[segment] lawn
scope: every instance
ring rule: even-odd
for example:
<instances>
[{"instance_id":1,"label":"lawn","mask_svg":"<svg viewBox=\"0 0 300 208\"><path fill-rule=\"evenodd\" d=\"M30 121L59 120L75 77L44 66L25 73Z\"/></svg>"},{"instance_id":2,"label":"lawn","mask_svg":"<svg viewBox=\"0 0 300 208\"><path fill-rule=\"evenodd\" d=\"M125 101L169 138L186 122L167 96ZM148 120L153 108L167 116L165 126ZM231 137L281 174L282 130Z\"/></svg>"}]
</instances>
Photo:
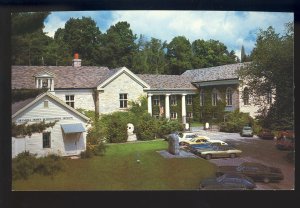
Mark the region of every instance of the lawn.
<instances>
[{"instance_id":1,"label":"lawn","mask_svg":"<svg viewBox=\"0 0 300 208\"><path fill-rule=\"evenodd\" d=\"M96 156L90 159L78 159L74 160L68 159L64 160L64 171L59 173L52 177L39 175L32 175L26 180L17 180L12 183L13 190L193 190L197 189L201 180L207 177L213 176L215 171L215 166L204 159L198 158L177 158L167 159L162 157L157 151L167 149L168 142L161 140L131 143L119 144L109 144L105 156ZM136 162L139 158L140 163Z\"/></svg>"}]
</instances>

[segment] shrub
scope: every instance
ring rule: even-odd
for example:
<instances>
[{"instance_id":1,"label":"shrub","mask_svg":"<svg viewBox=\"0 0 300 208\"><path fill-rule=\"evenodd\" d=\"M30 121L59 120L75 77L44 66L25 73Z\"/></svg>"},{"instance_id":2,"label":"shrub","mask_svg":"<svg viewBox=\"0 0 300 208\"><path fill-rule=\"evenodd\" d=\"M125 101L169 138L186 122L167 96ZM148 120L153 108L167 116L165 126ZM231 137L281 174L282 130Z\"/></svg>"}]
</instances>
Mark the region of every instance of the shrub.
<instances>
[{"instance_id":1,"label":"shrub","mask_svg":"<svg viewBox=\"0 0 300 208\"><path fill-rule=\"evenodd\" d=\"M158 135L159 137L163 137L163 136L171 133L177 131L181 131L183 130L183 126L178 120L174 120L168 121L165 119L161 121L160 120L158 127Z\"/></svg>"},{"instance_id":2,"label":"shrub","mask_svg":"<svg viewBox=\"0 0 300 208\"><path fill-rule=\"evenodd\" d=\"M44 157L38 158L37 159L35 155L29 153L29 152L25 151L25 152L19 154L16 158L12 159L12 177L14 180L21 179L28 179L29 176L35 173L41 174L44 175L50 175L52 176L63 169L63 165L62 158L56 155L51 155Z\"/></svg>"},{"instance_id":3,"label":"shrub","mask_svg":"<svg viewBox=\"0 0 300 208\"><path fill-rule=\"evenodd\" d=\"M63 170L63 167L62 158L56 155L47 155L49 156L38 158L37 159L37 164L34 170L34 172L44 175L53 175L62 170Z\"/></svg>"},{"instance_id":4,"label":"shrub","mask_svg":"<svg viewBox=\"0 0 300 208\"><path fill-rule=\"evenodd\" d=\"M14 180L21 179L27 179L30 175L34 173L34 170L36 166L36 159L34 155L29 153L30 152L26 151L24 152L19 154L16 158L12 159L12 177Z\"/></svg>"},{"instance_id":5,"label":"shrub","mask_svg":"<svg viewBox=\"0 0 300 208\"><path fill-rule=\"evenodd\" d=\"M239 110L235 110L235 111L228 113L226 117L226 122L222 122L220 125L220 131L227 132L240 132L244 125L245 126L250 126L254 127L254 119L247 114L245 113L239 112Z\"/></svg>"}]
</instances>

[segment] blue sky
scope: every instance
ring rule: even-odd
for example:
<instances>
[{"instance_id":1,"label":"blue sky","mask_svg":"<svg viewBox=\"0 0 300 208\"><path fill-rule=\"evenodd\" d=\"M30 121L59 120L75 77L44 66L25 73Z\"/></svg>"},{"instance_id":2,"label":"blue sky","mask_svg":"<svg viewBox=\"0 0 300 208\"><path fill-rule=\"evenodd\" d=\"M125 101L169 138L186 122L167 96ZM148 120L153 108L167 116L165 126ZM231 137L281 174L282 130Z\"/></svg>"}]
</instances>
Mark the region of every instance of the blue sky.
<instances>
[{"instance_id":1,"label":"blue sky","mask_svg":"<svg viewBox=\"0 0 300 208\"><path fill-rule=\"evenodd\" d=\"M256 35L260 28L264 30L270 26L274 27L277 33L284 34L284 24L293 21L294 17L294 13L270 12L250 12L228 11L180 11L140 10L134 10L126 11L122 11L74 11L52 12L45 21L45 26L44 30L49 36L53 36L55 32L58 28L64 28L65 23L70 18L81 18L82 16L89 17L96 21L97 25L103 34L108 28L120 21L128 21L132 30L138 36L142 34L149 38L153 37L165 41L170 42L174 37L183 35L191 42L197 39L202 39L207 40L212 39L221 41L226 45L229 51L234 50L239 57L240 55L240 49L243 44L248 55L255 46Z\"/></svg>"}]
</instances>

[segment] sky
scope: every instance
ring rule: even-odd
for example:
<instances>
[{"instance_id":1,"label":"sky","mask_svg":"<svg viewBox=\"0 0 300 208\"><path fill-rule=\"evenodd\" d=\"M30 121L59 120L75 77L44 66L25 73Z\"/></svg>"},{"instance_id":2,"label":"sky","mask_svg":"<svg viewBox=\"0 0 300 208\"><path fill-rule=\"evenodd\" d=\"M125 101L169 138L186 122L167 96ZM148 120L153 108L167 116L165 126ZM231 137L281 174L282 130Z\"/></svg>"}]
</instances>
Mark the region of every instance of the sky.
<instances>
[{"instance_id":1,"label":"sky","mask_svg":"<svg viewBox=\"0 0 300 208\"><path fill-rule=\"evenodd\" d=\"M73 11L51 12L44 22L45 26L44 30L49 36L53 37L55 32L58 28L64 28L65 23L71 18L91 17L96 23L102 33L105 33L108 28L120 21L127 21L134 34L138 37L142 34L147 38L153 37L169 43L175 36L185 36L191 43L197 39L209 40L210 39L217 40L223 43L227 46L228 51L234 50L236 54L239 58L242 45L245 47L246 54L250 54L255 46L256 38L259 29L265 30L271 25L277 33L284 34L285 28L285 24L294 20L294 13L272 12L251 12L229 11L174 11L152 10L108 11Z\"/></svg>"}]
</instances>

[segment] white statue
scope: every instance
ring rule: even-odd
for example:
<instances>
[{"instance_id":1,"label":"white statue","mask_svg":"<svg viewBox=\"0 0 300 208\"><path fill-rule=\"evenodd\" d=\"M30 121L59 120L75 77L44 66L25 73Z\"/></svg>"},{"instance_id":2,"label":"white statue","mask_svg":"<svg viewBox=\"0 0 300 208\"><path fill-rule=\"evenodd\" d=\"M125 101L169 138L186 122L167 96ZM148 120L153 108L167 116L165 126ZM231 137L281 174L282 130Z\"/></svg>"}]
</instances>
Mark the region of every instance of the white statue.
<instances>
[{"instance_id":1,"label":"white statue","mask_svg":"<svg viewBox=\"0 0 300 208\"><path fill-rule=\"evenodd\" d=\"M134 125L130 123L128 123L127 126L127 131L128 137L127 141L136 141L137 140L136 135L134 132L133 134L134 130Z\"/></svg>"}]
</instances>

